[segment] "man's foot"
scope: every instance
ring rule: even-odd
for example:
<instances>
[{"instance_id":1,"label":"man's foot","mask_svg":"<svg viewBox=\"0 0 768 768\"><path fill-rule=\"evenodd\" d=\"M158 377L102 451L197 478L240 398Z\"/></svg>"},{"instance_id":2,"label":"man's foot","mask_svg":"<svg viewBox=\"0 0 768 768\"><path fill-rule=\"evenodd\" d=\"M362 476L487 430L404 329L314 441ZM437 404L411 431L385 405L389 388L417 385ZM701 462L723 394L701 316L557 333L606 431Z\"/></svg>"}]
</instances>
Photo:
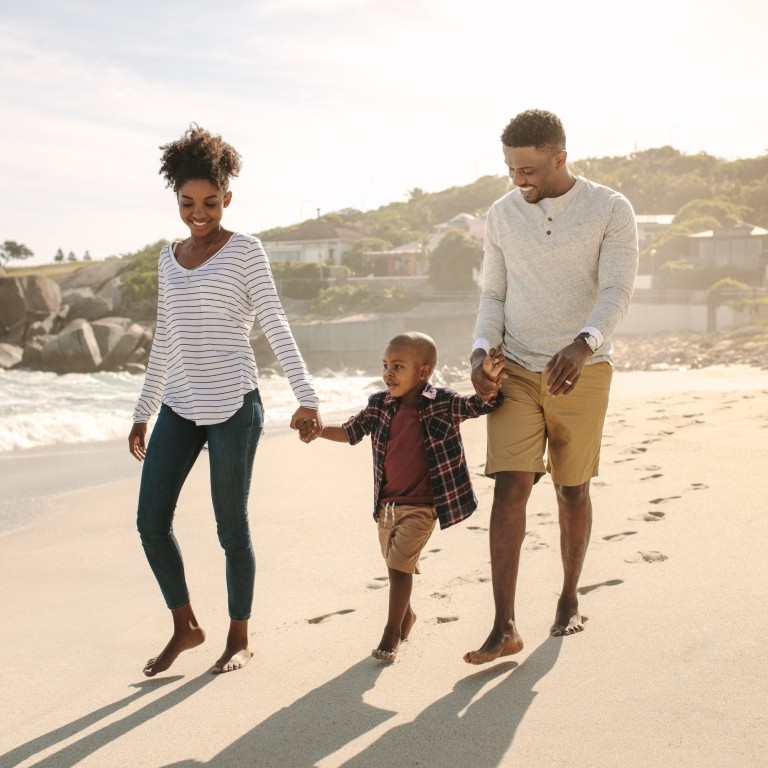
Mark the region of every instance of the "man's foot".
<instances>
[{"instance_id":1,"label":"man's foot","mask_svg":"<svg viewBox=\"0 0 768 768\"><path fill-rule=\"evenodd\" d=\"M404 617L401 627L400 637L401 641L407 640L411 630L418 616L411 610L409 610Z\"/></svg>"},{"instance_id":2,"label":"man's foot","mask_svg":"<svg viewBox=\"0 0 768 768\"><path fill-rule=\"evenodd\" d=\"M146 676L151 677L168 669L179 655L184 651L195 647L203 643L205 639L205 633L201 627L190 627L180 631L175 631L170 641L158 656L150 659L144 666L143 671Z\"/></svg>"},{"instance_id":3,"label":"man's foot","mask_svg":"<svg viewBox=\"0 0 768 768\"><path fill-rule=\"evenodd\" d=\"M562 612L558 611L555 621L550 630L550 635L556 637L570 635L584 630L584 624L588 619L587 615L582 615L576 610L575 612L567 611Z\"/></svg>"},{"instance_id":4,"label":"man's foot","mask_svg":"<svg viewBox=\"0 0 768 768\"><path fill-rule=\"evenodd\" d=\"M510 633L500 633L495 630L493 630L484 644L479 650L469 652L464 655L464 661L468 663L477 665L487 663L495 660L500 657L512 655L518 653L524 646L522 639L514 627Z\"/></svg>"},{"instance_id":5,"label":"man's foot","mask_svg":"<svg viewBox=\"0 0 768 768\"><path fill-rule=\"evenodd\" d=\"M396 657L397 649L387 650L381 648L377 648L373 650L371 655L375 658L381 661L388 663L393 663Z\"/></svg>"},{"instance_id":6,"label":"man's foot","mask_svg":"<svg viewBox=\"0 0 768 768\"><path fill-rule=\"evenodd\" d=\"M231 649L227 647L221 657L214 664L211 671L214 674L220 674L237 670L242 668L249 662L253 655L249 648L239 649Z\"/></svg>"}]
</instances>

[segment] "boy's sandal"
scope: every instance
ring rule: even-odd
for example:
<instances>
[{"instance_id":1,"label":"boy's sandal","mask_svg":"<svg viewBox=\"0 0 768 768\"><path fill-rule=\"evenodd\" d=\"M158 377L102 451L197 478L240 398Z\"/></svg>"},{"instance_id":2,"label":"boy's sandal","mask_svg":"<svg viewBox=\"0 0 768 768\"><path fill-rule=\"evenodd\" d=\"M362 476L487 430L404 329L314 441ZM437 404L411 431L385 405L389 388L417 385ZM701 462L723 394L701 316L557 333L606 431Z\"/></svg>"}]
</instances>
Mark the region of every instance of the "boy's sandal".
<instances>
[{"instance_id":1,"label":"boy's sandal","mask_svg":"<svg viewBox=\"0 0 768 768\"><path fill-rule=\"evenodd\" d=\"M390 663L394 662L397 652L397 650L388 651L377 648L372 651L372 656L377 659L384 662Z\"/></svg>"}]
</instances>

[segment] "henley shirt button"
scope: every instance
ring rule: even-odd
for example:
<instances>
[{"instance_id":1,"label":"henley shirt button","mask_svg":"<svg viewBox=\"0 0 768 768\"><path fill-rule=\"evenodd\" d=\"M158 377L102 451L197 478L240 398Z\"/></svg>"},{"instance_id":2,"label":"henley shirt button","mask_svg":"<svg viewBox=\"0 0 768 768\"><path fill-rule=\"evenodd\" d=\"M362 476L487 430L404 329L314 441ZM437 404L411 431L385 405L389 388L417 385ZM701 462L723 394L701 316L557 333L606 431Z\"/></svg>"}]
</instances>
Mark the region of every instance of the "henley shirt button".
<instances>
[{"instance_id":1,"label":"henley shirt button","mask_svg":"<svg viewBox=\"0 0 768 768\"><path fill-rule=\"evenodd\" d=\"M548 217L548 221L551 221L549 222L553 221L552 217Z\"/></svg>"},{"instance_id":2,"label":"henley shirt button","mask_svg":"<svg viewBox=\"0 0 768 768\"><path fill-rule=\"evenodd\" d=\"M549 231L548 229L546 232L547 235L550 235L551 233L550 229Z\"/></svg>"}]
</instances>

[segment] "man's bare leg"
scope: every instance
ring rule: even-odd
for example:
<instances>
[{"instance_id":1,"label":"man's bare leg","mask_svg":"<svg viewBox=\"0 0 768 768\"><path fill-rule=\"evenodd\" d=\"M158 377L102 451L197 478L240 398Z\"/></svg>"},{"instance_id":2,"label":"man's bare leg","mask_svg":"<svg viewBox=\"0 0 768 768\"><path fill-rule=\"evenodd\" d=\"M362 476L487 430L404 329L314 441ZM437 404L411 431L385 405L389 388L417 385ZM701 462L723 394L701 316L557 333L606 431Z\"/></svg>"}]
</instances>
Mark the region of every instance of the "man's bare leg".
<instances>
[{"instance_id":1,"label":"man's bare leg","mask_svg":"<svg viewBox=\"0 0 768 768\"><path fill-rule=\"evenodd\" d=\"M404 627L409 632L416 617L410 606L413 578L412 574L388 568L389 580L389 605L387 622L379 646L371 653L375 658L385 661L394 661L398 647L403 637Z\"/></svg>"},{"instance_id":2,"label":"man's bare leg","mask_svg":"<svg viewBox=\"0 0 768 768\"><path fill-rule=\"evenodd\" d=\"M480 664L492 661L500 657L514 654L523 649L523 641L517 630L515 622L515 597L520 555L526 527L526 507L536 474L524 472L503 472L496 475L489 533L493 592L495 608L495 617L492 630L479 650L471 651L463 656L467 663Z\"/></svg>"},{"instance_id":3,"label":"man's bare leg","mask_svg":"<svg viewBox=\"0 0 768 768\"><path fill-rule=\"evenodd\" d=\"M233 671L244 667L252 657L254 653L249 649L248 620L231 620L225 650L212 668L212 673L217 674Z\"/></svg>"},{"instance_id":4,"label":"man's bare leg","mask_svg":"<svg viewBox=\"0 0 768 768\"><path fill-rule=\"evenodd\" d=\"M579 613L577 589L591 535L592 517L592 505L589 491L590 481L578 486L564 486L555 484L559 513L561 556L563 567L563 586L557 606L555 620L550 630L551 636L563 636L582 631L587 617Z\"/></svg>"},{"instance_id":5,"label":"man's bare leg","mask_svg":"<svg viewBox=\"0 0 768 768\"><path fill-rule=\"evenodd\" d=\"M198 624L190 602L180 608L171 610L174 628L172 637L161 653L156 657L150 659L145 665L143 669L144 674L149 677L153 676L168 669L178 656L182 652L202 644L205 639L205 632Z\"/></svg>"}]
</instances>

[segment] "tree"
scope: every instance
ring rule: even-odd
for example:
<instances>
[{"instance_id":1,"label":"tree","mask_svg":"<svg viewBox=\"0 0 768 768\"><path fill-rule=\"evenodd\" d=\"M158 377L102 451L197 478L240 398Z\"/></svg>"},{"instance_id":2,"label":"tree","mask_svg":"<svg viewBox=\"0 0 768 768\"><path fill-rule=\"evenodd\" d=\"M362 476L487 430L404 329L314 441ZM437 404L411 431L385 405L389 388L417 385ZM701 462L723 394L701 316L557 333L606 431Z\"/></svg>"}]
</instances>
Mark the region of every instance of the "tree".
<instances>
[{"instance_id":1,"label":"tree","mask_svg":"<svg viewBox=\"0 0 768 768\"><path fill-rule=\"evenodd\" d=\"M4 264L13 259L17 259L21 260L34 256L33 252L25 245L12 241L5 241L0 247L0 263Z\"/></svg>"},{"instance_id":2,"label":"tree","mask_svg":"<svg viewBox=\"0 0 768 768\"><path fill-rule=\"evenodd\" d=\"M472 271L481 265L483 249L480 242L465 235L460 229L449 229L434 250L430 255L429 282L438 290L471 292L474 287Z\"/></svg>"},{"instance_id":3,"label":"tree","mask_svg":"<svg viewBox=\"0 0 768 768\"><path fill-rule=\"evenodd\" d=\"M88 261L88 262L92 261L92 258L88 250L86 250L83 256L83 261Z\"/></svg>"},{"instance_id":4,"label":"tree","mask_svg":"<svg viewBox=\"0 0 768 768\"><path fill-rule=\"evenodd\" d=\"M54 257L54 261L57 262L63 262L65 257L63 252L61 248L59 248L56 253Z\"/></svg>"},{"instance_id":5,"label":"tree","mask_svg":"<svg viewBox=\"0 0 768 768\"><path fill-rule=\"evenodd\" d=\"M368 237L360 240L355 243L349 252L343 254L341 258L343 264L349 267L355 275L365 275L369 271L366 266L365 252L378 252L390 249L392 245L390 241L379 238Z\"/></svg>"},{"instance_id":6,"label":"tree","mask_svg":"<svg viewBox=\"0 0 768 768\"><path fill-rule=\"evenodd\" d=\"M67 261L72 262L76 262L77 258L73 251L72 252L71 250L67 256Z\"/></svg>"}]
</instances>

